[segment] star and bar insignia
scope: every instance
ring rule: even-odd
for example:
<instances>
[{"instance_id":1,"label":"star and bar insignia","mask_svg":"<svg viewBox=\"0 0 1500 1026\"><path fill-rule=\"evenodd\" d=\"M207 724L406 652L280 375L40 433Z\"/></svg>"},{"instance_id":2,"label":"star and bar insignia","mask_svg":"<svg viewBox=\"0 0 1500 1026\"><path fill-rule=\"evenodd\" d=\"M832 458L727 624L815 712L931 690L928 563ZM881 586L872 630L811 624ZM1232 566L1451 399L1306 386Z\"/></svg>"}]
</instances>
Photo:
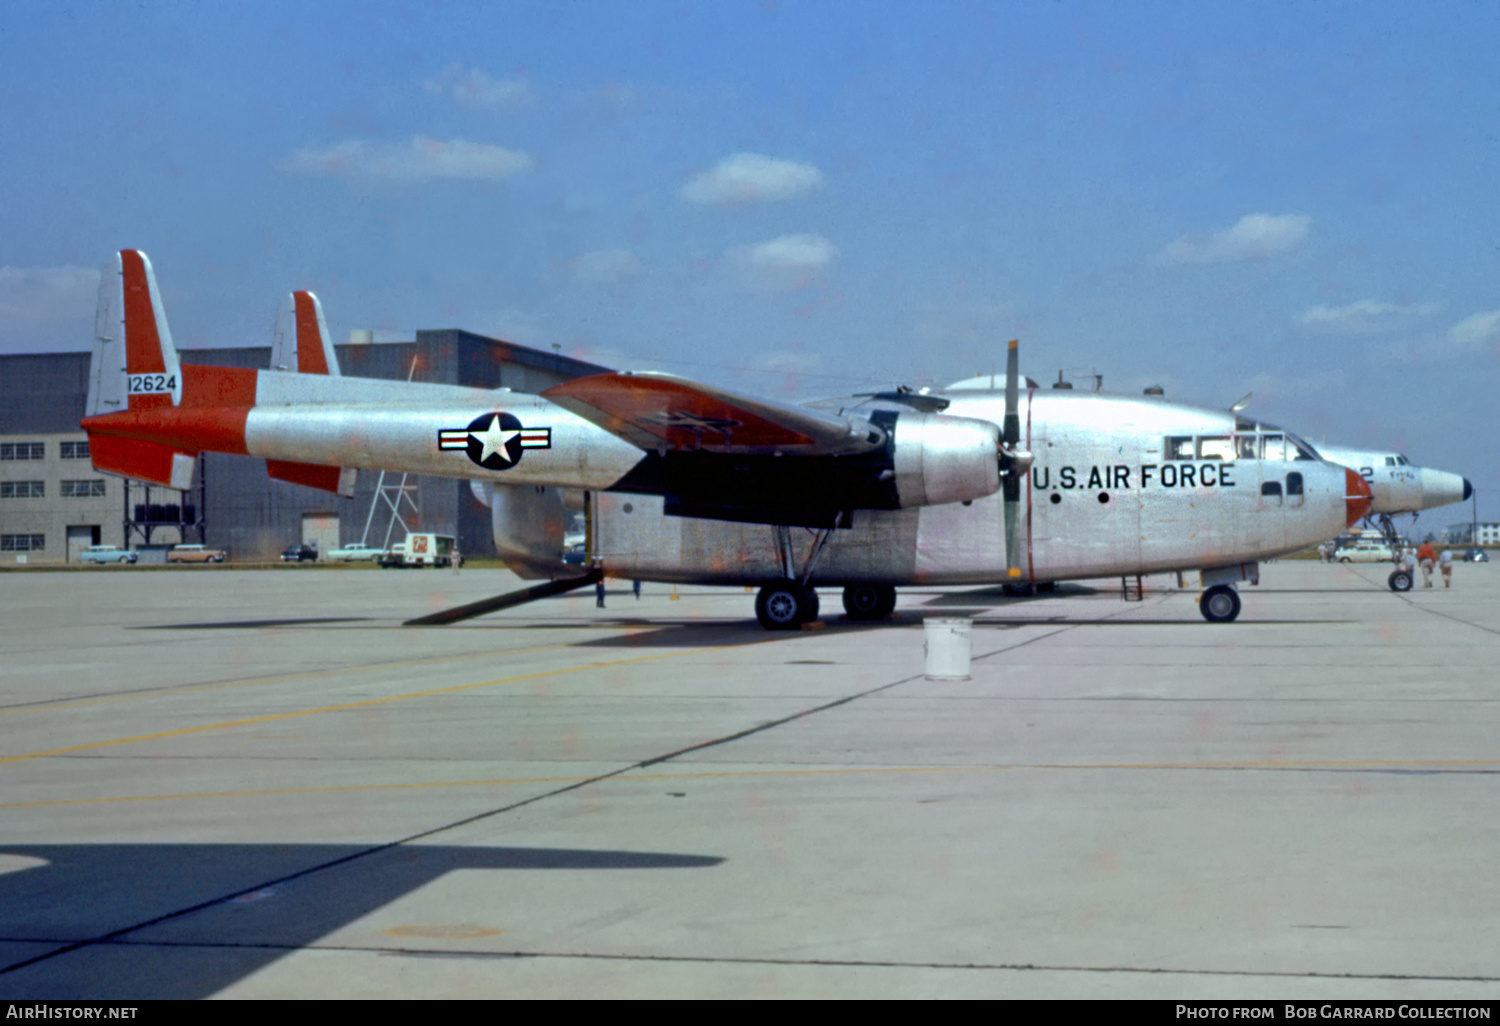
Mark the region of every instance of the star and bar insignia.
<instances>
[{"instance_id":1,"label":"star and bar insignia","mask_svg":"<svg viewBox=\"0 0 1500 1026\"><path fill-rule=\"evenodd\" d=\"M495 471L508 469L520 461L523 450L550 448L551 428L524 428L516 417L507 413L495 412L485 414L475 419L465 429L441 429L438 434L438 449L445 451L464 450L472 462L485 469Z\"/></svg>"}]
</instances>

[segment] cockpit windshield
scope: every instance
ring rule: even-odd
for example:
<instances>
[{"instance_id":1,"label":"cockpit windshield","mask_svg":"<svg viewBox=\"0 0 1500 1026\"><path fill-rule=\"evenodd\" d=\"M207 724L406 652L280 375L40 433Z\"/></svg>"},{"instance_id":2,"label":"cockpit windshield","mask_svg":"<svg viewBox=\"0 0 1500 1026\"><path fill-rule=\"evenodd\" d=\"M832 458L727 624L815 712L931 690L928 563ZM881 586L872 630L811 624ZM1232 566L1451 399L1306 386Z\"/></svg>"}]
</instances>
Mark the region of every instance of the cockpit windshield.
<instances>
[{"instance_id":1,"label":"cockpit windshield","mask_svg":"<svg viewBox=\"0 0 1500 1026\"><path fill-rule=\"evenodd\" d=\"M1237 416L1234 435L1170 436L1163 439L1163 458L1167 460L1260 460L1281 461L1316 460L1320 458L1312 447L1296 436L1272 425L1259 423Z\"/></svg>"}]
</instances>

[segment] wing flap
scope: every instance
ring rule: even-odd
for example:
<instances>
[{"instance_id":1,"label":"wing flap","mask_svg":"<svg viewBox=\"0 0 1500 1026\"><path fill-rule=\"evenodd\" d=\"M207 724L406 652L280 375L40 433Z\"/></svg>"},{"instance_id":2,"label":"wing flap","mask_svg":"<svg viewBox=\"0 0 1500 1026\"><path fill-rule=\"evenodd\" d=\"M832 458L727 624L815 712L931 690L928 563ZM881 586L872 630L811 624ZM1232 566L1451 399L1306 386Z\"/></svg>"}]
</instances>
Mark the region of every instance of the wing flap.
<instances>
[{"instance_id":1,"label":"wing flap","mask_svg":"<svg viewBox=\"0 0 1500 1026\"><path fill-rule=\"evenodd\" d=\"M883 430L865 421L828 415L809 409L729 393L671 375L655 373L609 373L571 380L540 393L546 398L644 450L703 451L729 453L781 453L789 455L846 455L869 451L886 443Z\"/></svg>"}]
</instances>

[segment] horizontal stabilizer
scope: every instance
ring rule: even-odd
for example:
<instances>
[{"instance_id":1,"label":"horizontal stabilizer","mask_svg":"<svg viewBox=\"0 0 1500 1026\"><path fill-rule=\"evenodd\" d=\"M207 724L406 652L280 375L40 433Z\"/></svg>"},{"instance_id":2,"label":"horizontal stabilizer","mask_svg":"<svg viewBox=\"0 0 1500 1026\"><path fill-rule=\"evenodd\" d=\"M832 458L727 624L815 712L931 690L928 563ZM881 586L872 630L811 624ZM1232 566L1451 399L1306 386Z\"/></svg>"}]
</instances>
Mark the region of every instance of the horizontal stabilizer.
<instances>
[{"instance_id":1,"label":"horizontal stabilizer","mask_svg":"<svg viewBox=\"0 0 1500 1026\"><path fill-rule=\"evenodd\" d=\"M271 478L335 493L345 498L354 497L357 474L357 469L327 465L267 459L267 472Z\"/></svg>"},{"instance_id":2,"label":"horizontal stabilizer","mask_svg":"<svg viewBox=\"0 0 1500 1026\"><path fill-rule=\"evenodd\" d=\"M728 453L784 453L804 455L846 455L869 451L885 444L885 432L866 421L833 416L801 407L732 394L671 375L656 373L608 373L571 380L540 393L550 400L644 450L699 450Z\"/></svg>"},{"instance_id":3,"label":"horizontal stabilizer","mask_svg":"<svg viewBox=\"0 0 1500 1026\"><path fill-rule=\"evenodd\" d=\"M89 437L90 454L94 468L99 471L127 477L180 490L192 488L196 463L195 454L156 442L91 433Z\"/></svg>"}]
</instances>

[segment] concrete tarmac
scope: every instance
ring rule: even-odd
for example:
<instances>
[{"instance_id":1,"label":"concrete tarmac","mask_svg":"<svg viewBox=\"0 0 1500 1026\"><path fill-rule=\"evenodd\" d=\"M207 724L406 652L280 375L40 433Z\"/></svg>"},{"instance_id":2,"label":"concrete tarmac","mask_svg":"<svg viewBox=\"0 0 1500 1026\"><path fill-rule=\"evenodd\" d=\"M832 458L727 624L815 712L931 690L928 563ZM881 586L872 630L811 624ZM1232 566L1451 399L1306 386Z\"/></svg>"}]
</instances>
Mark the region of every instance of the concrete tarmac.
<instances>
[{"instance_id":1,"label":"concrete tarmac","mask_svg":"<svg viewBox=\"0 0 1500 1026\"><path fill-rule=\"evenodd\" d=\"M1117 581L1061 586L1055 595L1008 599L997 589L906 589L890 623L839 623L837 589L824 591L825 630L763 633L744 590L612 583L606 610L596 610L592 589L448 627L402 628L401 620L517 587L505 571L235 570L12 572L0 575L0 998L506 997L1493 998L1500 994L1500 677L1500 570L1461 564L1451 590L1386 591L1386 567L1269 563L1234 625L1208 625L1170 577L1149 578L1143 602L1123 602ZM937 684L923 677L923 617L973 616L972 680Z\"/></svg>"}]
</instances>

